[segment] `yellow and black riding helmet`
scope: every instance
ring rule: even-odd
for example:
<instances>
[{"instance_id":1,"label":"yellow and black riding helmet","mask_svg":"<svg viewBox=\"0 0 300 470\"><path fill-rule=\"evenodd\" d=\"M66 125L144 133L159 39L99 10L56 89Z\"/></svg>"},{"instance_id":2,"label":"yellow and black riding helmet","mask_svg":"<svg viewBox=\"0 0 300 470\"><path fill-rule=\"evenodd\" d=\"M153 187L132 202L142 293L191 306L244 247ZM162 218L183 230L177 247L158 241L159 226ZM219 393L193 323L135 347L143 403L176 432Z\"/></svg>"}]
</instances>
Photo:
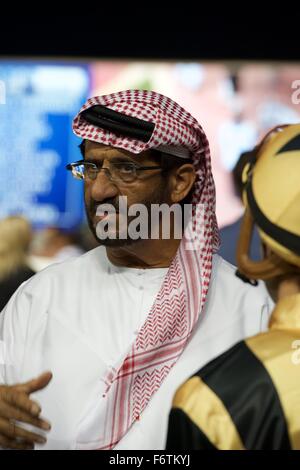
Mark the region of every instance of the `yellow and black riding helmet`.
<instances>
[{"instance_id":1,"label":"yellow and black riding helmet","mask_svg":"<svg viewBox=\"0 0 300 470\"><path fill-rule=\"evenodd\" d=\"M253 160L244 169L242 178L244 186L243 197L245 211L238 243L237 252L238 275L253 282L258 279L267 280L282 275L292 273L300 273L300 124L279 126L270 131L253 153ZM250 260L249 251L254 224L257 228L262 242L263 255L260 261Z\"/></svg>"}]
</instances>

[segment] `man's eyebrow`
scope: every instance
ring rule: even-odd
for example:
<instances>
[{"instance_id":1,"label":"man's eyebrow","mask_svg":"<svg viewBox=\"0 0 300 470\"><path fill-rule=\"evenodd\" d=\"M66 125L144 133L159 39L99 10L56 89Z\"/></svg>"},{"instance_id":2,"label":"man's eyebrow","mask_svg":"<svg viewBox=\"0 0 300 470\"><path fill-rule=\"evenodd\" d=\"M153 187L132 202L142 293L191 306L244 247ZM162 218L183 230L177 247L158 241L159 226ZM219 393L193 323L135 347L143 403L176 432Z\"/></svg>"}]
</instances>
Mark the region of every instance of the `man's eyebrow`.
<instances>
[{"instance_id":1,"label":"man's eyebrow","mask_svg":"<svg viewBox=\"0 0 300 470\"><path fill-rule=\"evenodd\" d=\"M121 162L119 163L125 162L129 162L133 163L137 165L141 165L139 164L141 163L137 162L128 156L123 155L121 156L114 156L110 158L110 161L117 162ZM95 163L95 164L100 163L104 160L104 158L102 159L96 158L92 156L91 157L85 156L85 159L84 159L86 162Z\"/></svg>"}]
</instances>

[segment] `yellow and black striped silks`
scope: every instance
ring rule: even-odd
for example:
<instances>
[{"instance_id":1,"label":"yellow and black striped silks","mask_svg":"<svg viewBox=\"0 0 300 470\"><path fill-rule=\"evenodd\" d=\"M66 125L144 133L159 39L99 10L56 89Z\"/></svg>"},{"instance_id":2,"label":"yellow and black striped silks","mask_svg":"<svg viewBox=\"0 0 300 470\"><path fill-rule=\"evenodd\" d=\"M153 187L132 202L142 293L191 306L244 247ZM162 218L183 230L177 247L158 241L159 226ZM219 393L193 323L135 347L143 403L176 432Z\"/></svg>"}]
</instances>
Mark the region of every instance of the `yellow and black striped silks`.
<instances>
[{"instance_id":1,"label":"yellow and black striped silks","mask_svg":"<svg viewBox=\"0 0 300 470\"><path fill-rule=\"evenodd\" d=\"M228 450L261 449L300 449L300 294L282 299L271 316L270 331L239 343L204 367L179 388L174 398L172 410L170 414L167 446L167 450L190 449L213 449Z\"/></svg>"}]
</instances>

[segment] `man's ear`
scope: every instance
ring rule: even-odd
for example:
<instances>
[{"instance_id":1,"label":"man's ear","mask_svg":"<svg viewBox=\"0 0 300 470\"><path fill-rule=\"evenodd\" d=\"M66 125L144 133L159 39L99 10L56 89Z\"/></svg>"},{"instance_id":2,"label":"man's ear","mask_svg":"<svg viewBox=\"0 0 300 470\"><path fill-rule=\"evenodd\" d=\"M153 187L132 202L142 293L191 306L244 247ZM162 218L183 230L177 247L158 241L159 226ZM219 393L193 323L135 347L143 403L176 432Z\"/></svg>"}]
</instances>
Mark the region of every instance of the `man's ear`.
<instances>
[{"instance_id":1,"label":"man's ear","mask_svg":"<svg viewBox=\"0 0 300 470\"><path fill-rule=\"evenodd\" d=\"M194 184L196 177L195 169L193 165L188 163L181 166L175 170L173 170L170 176L170 195L172 203L177 203L183 200L187 196Z\"/></svg>"}]
</instances>

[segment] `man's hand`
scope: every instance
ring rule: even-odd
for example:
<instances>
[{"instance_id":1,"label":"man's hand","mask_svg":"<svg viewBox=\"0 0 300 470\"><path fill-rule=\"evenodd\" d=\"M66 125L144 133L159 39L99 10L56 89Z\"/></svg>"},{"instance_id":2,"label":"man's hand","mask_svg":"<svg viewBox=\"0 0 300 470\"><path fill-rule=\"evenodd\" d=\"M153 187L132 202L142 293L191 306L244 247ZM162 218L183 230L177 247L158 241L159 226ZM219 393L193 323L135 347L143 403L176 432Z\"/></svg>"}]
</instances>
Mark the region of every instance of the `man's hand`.
<instances>
[{"instance_id":1,"label":"man's hand","mask_svg":"<svg viewBox=\"0 0 300 470\"><path fill-rule=\"evenodd\" d=\"M46 431L51 428L50 424L44 420L40 418L41 409L38 403L33 401L29 398L30 394L46 387L52 378L51 372L47 372L28 382L11 386L4 385L0 385L0 447L12 449L33 449L35 443L43 444L47 440L41 435L27 431L21 427L15 422L27 423Z\"/></svg>"}]
</instances>

